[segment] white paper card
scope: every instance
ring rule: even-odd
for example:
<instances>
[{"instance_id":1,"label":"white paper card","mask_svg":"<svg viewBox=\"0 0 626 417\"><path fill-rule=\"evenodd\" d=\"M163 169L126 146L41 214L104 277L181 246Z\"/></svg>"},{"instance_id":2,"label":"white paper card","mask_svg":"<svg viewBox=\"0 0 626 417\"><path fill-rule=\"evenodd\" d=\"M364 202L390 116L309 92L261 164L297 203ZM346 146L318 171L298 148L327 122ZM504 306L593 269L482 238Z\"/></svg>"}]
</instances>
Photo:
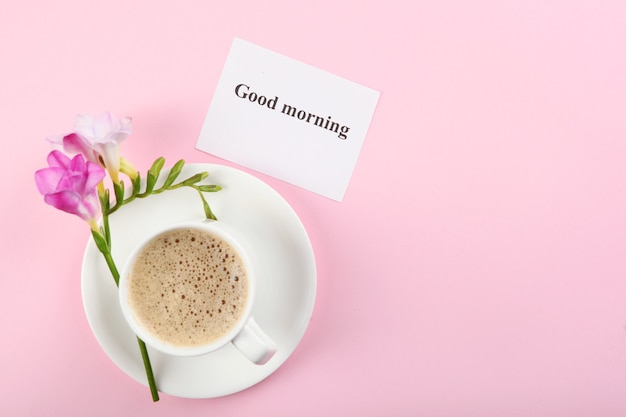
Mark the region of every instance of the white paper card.
<instances>
[{"instance_id":1,"label":"white paper card","mask_svg":"<svg viewBox=\"0 0 626 417\"><path fill-rule=\"evenodd\" d=\"M338 201L342 200L349 182L376 106L380 93L319 69L236 38L231 48L196 145L198 149L312 191Z\"/></svg>"}]
</instances>

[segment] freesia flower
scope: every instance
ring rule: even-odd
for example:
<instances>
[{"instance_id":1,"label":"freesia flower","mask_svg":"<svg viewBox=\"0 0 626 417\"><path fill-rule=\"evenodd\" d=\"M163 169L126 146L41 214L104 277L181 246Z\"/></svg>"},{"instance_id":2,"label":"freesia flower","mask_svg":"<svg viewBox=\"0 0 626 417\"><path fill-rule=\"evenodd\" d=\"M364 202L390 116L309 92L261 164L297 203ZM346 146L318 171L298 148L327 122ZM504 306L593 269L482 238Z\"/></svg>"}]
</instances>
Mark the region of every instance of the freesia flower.
<instances>
[{"instance_id":1,"label":"freesia flower","mask_svg":"<svg viewBox=\"0 0 626 417\"><path fill-rule=\"evenodd\" d=\"M128 117L117 119L109 111L98 116L82 115L77 116L73 133L64 136L48 138L51 142L62 145L66 152L80 153L89 161L100 164L106 168L111 178L115 183L119 183L119 173L122 165L119 145L131 132L132 119ZM132 176L136 175L136 170L127 163L123 163L125 172Z\"/></svg>"},{"instance_id":2,"label":"freesia flower","mask_svg":"<svg viewBox=\"0 0 626 417\"><path fill-rule=\"evenodd\" d=\"M184 166L184 160L180 160L166 173L160 175L166 159L160 157L155 160L147 174L146 180L142 182L139 174L130 162L120 156L119 145L131 132L131 119L127 117L119 120L107 112L97 117L82 115L77 116L74 133L48 138L49 141L62 146L65 153L76 154L72 159L56 149L50 152L47 158L49 167L35 171L35 182L46 203L58 209L78 216L90 225L94 244L103 256L116 285L119 284L120 274L111 253L111 238L109 218L116 210L138 198L143 198L183 187L188 187L198 192L207 219L217 220L203 194L221 190L220 186L200 183L208 176L208 172L201 172L176 182ZM159 401L159 394L146 345L142 339L137 339L153 401ZM132 179L129 189L119 179L119 171ZM107 189L104 181L107 170L113 183L113 190ZM96 222L101 215L101 226ZM159 178L165 179L159 183Z\"/></svg>"},{"instance_id":3,"label":"freesia flower","mask_svg":"<svg viewBox=\"0 0 626 417\"><path fill-rule=\"evenodd\" d=\"M77 154L71 159L59 151L53 150L48 156L47 160L49 167L36 171L35 180L38 190L44 197L45 202L56 208L75 215L88 222L93 230L97 230L96 222L100 211L99 199L96 190L98 184L102 181L106 174L103 168L99 165L90 161L86 161L82 154Z\"/></svg>"}]
</instances>

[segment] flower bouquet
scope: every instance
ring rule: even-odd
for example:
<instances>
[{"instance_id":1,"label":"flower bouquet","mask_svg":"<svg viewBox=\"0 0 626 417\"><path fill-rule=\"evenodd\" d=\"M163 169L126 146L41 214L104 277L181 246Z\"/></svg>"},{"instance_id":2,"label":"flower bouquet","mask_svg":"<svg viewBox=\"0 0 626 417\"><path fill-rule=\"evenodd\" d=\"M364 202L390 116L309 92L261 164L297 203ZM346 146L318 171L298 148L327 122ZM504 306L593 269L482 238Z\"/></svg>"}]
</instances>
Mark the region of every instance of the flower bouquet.
<instances>
[{"instance_id":1,"label":"flower bouquet","mask_svg":"<svg viewBox=\"0 0 626 417\"><path fill-rule=\"evenodd\" d=\"M131 132L131 119L127 117L120 119L115 118L111 113L106 112L98 116L78 115L73 132L68 134L48 138L49 141L64 150L52 150L47 157L48 167L35 172L35 182L46 203L58 209L76 215L89 224L94 243L104 258L114 280L118 285L120 274L111 253L111 233L109 225L109 216L127 204L138 198L144 198L170 190L187 187L197 190L206 218L217 220L203 193L221 191L221 186L200 184L209 174L205 171L181 180L179 177L185 162L180 160L173 165L167 174L161 175L166 160L161 157L157 158L147 172L144 179L131 163L120 155L120 143L126 139ZM159 396L145 343L138 337L137 339L153 401L159 401ZM130 184L126 185L119 175L127 176Z\"/></svg>"}]
</instances>

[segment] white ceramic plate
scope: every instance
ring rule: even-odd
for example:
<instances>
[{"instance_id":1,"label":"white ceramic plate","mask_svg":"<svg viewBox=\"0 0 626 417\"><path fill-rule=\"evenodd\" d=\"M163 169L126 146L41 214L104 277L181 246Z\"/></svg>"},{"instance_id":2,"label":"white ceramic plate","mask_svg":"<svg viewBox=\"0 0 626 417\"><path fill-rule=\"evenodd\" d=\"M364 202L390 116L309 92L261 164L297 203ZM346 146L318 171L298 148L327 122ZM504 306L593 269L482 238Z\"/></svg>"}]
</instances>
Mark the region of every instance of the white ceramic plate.
<instances>
[{"instance_id":1,"label":"white ceramic plate","mask_svg":"<svg viewBox=\"0 0 626 417\"><path fill-rule=\"evenodd\" d=\"M183 179L203 170L211 173L203 183L221 185L223 190L204 194L219 220L238 230L255 250L259 269L258 292L252 314L263 329L275 342L278 348L276 355L265 365L254 365L230 344L216 352L199 357L187 358L169 356L148 348L159 391L175 396L190 398L212 398L236 393L262 381L280 367L292 353L303 336L312 315L316 290L316 269L313 251L304 227L293 210L281 196L259 179L233 168L210 164L188 164L178 178ZM115 364L130 376L141 383L147 385L143 364L136 339L122 316L117 297L117 288L101 255L90 238L85 251L82 269L82 295L88 321L99 344ZM143 235L152 231L155 227L196 219L200 222L204 217L202 203L196 191L188 188L181 188L134 201L110 216L112 239L112 253L117 266L121 269L129 252Z\"/></svg>"}]
</instances>

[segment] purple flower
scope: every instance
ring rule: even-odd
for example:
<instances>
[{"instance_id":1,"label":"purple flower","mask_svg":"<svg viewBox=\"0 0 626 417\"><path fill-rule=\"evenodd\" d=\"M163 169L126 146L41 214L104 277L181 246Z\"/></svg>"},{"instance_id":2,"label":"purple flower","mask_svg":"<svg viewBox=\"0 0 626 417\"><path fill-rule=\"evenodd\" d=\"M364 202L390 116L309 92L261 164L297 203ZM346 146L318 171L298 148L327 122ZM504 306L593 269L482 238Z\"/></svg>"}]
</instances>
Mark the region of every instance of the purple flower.
<instances>
[{"instance_id":1,"label":"purple flower","mask_svg":"<svg viewBox=\"0 0 626 417\"><path fill-rule=\"evenodd\" d=\"M47 160L49 167L38 170L35 174L35 180L38 190L44 197L45 202L59 209L78 216L90 224L93 230L97 230L96 220L100 212L99 200L96 189L98 185L106 175L104 169L97 164L90 161L86 161L82 154L78 154L71 159L62 153L56 150L49 153Z\"/></svg>"},{"instance_id":2,"label":"purple flower","mask_svg":"<svg viewBox=\"0 0 626 417\"><path fill-rule=\"evenodd\" d=\"M100 164L106 168L114 182L119 182L119 174L121 162L119 145L131 132L132 119L128 117L117 119L109 111L97 116L77 115L75 125L75 132L62 136L48 138L51 142L62 145L66 152L82 154L89 161Z\"/></svg>"}]
</instances>

